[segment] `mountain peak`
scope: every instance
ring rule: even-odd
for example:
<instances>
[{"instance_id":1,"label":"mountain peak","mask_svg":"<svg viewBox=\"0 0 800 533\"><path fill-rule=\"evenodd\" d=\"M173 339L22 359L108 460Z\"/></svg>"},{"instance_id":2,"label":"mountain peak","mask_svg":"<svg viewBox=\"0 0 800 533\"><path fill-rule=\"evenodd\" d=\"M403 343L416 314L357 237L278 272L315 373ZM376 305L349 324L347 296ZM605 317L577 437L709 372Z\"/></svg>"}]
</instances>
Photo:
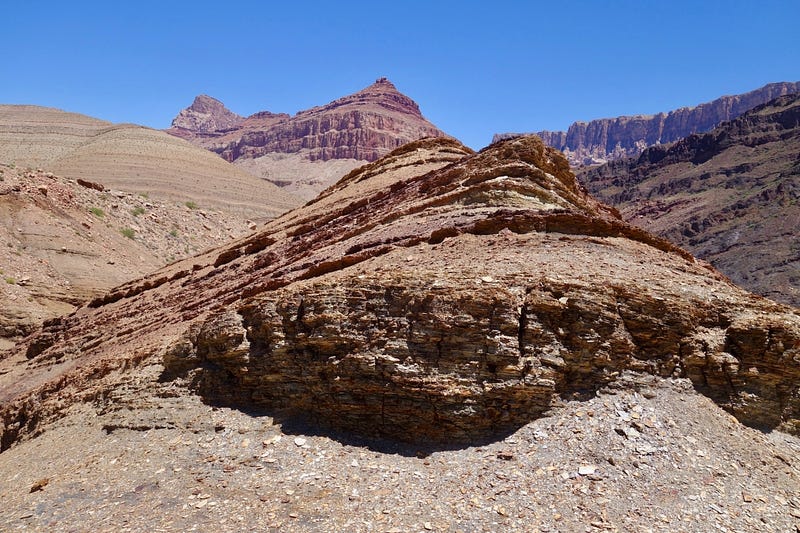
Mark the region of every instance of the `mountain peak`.
<instances>
[{"instance_id":1,"label":"mountain peak","mask_svg":"<svg viewBox=\"0 0 800 533\"><path fill-rule=\"evenodd\" d=\"M192 104L178 114L172 122L172 127L184 130L189 130L195 133L208 134L237 127L243 122L244 118L227 109L221 101L204 94L196 96Z\"/></svg>"},{"instance_id":2,"label":"mountain peak","mask_svg":"<svg viewBox=\"0 0 800 533\"><path fill-rule=\"evenodd\" d=\"M192 104L188 109L199 112L208 112L217 109L226 109L224 105L220 100L205 94L196 96Z\"/></svg>"}]
</instances>

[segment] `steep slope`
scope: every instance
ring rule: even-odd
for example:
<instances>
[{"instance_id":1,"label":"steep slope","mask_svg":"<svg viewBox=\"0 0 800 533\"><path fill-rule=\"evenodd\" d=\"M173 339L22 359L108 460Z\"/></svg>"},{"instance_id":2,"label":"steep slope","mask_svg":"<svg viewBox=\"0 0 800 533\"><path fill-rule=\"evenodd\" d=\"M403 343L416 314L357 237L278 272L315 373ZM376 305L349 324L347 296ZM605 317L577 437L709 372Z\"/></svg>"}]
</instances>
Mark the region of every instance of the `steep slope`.
<instances>
[{"instance_id":1,"label":"steep slope","mask_svg":"<svg viewBox=\"0 0 800 533\"><path fill-rule=\"evenodd\" d=\"M79 115L42 107L2 105L0 109L0 161L18 166L41 167L64 177L101 182L107 186L150 195L155 199L186 202L191 201L202 206L219 208L238 213L244 217L271 218L299 204L299 200L269 183L265 183L191 144L158 131L133 125L116 125Z\"/></svg>"},{"instance_id":2,"label":"steep slope","mask_svg":"<svg viewBox=\"0 0 800 533\"><path fill-rule=\"evenodd\" d=\"M725 121L732 120L748 110L781 96L800 92L800 82L781 82L770 84L750 92L732 96L724 96L710 102L654 115L635 115L573 123L566 131L543 131L536 133L548 145L563 151L573 166L598 164L621 158L636 156L647 147L674 142L691 134L707 132ZM518 134L500 134L495 136L496 140Z\"/></svg>"},{"instance_id":3,"label":"steep slope","mask_svg":"<svg viewBox=\"0 0 800 533\"><path fill-rule=\"evenodd\" d=\"M712 263L735 282L755 292L779 301L800 306L800 169L800 94L778 98L706 134L690 136L670 146L649 148L640 157L616 161L581 173L579 177L595 196L619 208L625 218L635 224L675 242Z\"/></svg>"},{"instance_id":4,"label":"steep slope","mask_svg":"<svg viewBox=\"0 0 800 533\"><path fill-rule=\"evenodd\" d=\"M227 109L222 102L206 95L198 95L190 107L181 111L172 123L172 127L178 132L186 132L187 137L207 135L214 135L240 126L245 119Z\"/></svg>"},{"instance_id":5,"label":"steep slope","mask_svg":"<svg viewBox=\"0 0 800 533\"><path fill-rule=\"evenodd\" d=\"M0 473L9 479L3 523L25 520L36 527L77 523L76 509L88 508L109 529L126 522L172 528L198 523L230 530L268 526L302 531L363 528L527 530L534 521L570 531L584 528L641 530L657 520L675 530L690 522L700 529L764 527L785 531L793 522L785 507L795 496L799 473L792 457L798 439L770 430L800 431L800 314L735 287L706 263L624 221L580 189L563 156L532 137L499 143L474 155L451 139L413 142L343 178L314 201L273 221L254 234L111 291L70 316L51 322L0 361ZM692 391L692 387L763 433L752 432ZM325 427L349 433L331 433L342 445L318 433ZM413 442L356 441L353 435ZM21 461L38 466L31 473L13 467ZM87 448L69 447L77 433Z\"/></svg>"},{"instance_id":6,"label":"steep slope","mask_svg":"<svg viewBox=\"0 0 800 533\"><path fill-rule=\"evenodd\" d=\"M5 244L0 251L0 347L37 329L42 321L67 313L119 284L147 274L168 263L241 236L248 231L248 223L239 216L202 209L190 209L182 203L164 203L132 193L108 189L101 184L82 180L78 183L43 171L27 171L0 164L0 241Z\"/></svg>"},{"instance_id":7,"label":"steep slope","mask_svg":"<svg viewBox=\"0 0 800 533\"><path fill-rule=\"evenodd\" d=\"M446 135L424 118L415 102L401 93L384 77L365 89L322 106L299 112L293 116L261 112L240 121L218 101L199 97L191 107L181 112L167 131L215 152L254 175L263 178L307 199L311 199L323 189L351 170L367 162L373 161L404 144L425 137L441 137ZM215 130L208 124L220 124Z\"/></svg>"}]
</instances>

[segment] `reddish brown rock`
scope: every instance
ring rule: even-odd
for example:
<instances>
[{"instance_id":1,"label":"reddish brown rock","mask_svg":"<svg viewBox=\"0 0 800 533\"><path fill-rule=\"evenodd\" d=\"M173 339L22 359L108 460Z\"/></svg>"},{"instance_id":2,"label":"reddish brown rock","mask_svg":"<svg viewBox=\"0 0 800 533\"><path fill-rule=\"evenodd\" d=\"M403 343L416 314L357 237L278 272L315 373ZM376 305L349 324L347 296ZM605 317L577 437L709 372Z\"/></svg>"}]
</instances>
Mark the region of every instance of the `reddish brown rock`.
<instances>
[{"instance_id":1,"label":"reddish brown rock","mask_svg":"<svg viewBox=\"0 0 800 533\"><path fill-rule=\"evenodd\" d=\"M243 123L244 118L228 110L223 103L216 99L206 95L201 95L196 97L192 104L189 108L182 110L172 122L172 128L169 132L185 137L207 134L211 135L238 127Z\"/></svg>"},{"instance_id":2,"label":"reddish brown rock","mask_svg":"<svg viewBox=\"0 0 800 533\"><path fill-rule=\"evenodd\" d=\"M350 170L366 162L374 161L406 143L426 137L442 137L447 136L422 116L417 103L402 93L386 78L381 78L367 88L324 105L300 112L293 116L264 111L241 120L230 118L229 111L217 101L202 106L201 111L193 110L198 102L180 114L167 132L184 138L218 154L249 172L310 199ZM288 157L292 164L284 164Z\"/></svg>"},{"instance_id":3,"label":"reddish brown rock","mask_svg":"<svg viewBox=\"0 0 800 533\"><path fill-rule=\"evenodd\" d=\"M690 136L672 145L649 148L638 157L620 160L596 168L580 170L578 177L596 197L618 208L626 219L649 231L667 238L710 262L738 284L754 292L791 305L800 306L800 257L797 244L800 215L800 95L787 95L758 107L706 134Z\"/></svg>"},{"instance_id":4,"label":"reddish brown rock","mask_svg":"<svg viewBox=\"0 0 800 533\"><path fill-rule=\"evenodd\" d=\"M301 415L322 426L403 440L451 443L498 437L537 417L564 398L582 398L630 373L684 377L746 424L797 432L800 415L800 317L794 310L740 290L709 266L673 245L621 220L614 210L595 201L579 186L562 155L533 138L502 142L475 154L452 140L426 140L410 144L342 179L313 202L274 221L249 237L118 288L70 316L51 322L1 363L2 448L41 429L76 402L108 402L116 387L147 390L160 382L193 389L207 401L284 416Z\"/></svg>"},{"instance_id":5,"label":"reddish brown rock","mask_svg":"<svg viewBox=\"0 0 800 533\"><path fill-rule=\"evenodd\" d=\"M654 115L635 115L573 123L567 131L541 131L536 134L548 145L564 151L572 165L589 165L637 155L647 147L674 142L695 133L707 132L725 121L732 120L747 111L780 96L800 92L800 82L781 82L770 84L744 94L722 97L710 102ZM496 140L519 134L500 134L495 136Z\"/></svg>"}]
</instances>

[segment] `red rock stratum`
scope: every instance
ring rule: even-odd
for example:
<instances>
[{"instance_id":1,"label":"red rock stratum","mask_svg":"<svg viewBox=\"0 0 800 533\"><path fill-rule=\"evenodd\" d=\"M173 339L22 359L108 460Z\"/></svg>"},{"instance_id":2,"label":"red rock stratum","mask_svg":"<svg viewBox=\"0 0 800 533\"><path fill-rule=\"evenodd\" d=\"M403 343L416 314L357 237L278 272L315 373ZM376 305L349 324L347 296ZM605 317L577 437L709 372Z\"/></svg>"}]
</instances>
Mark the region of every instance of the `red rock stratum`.
<instances>
[{"instance_id":1,"label":"red rock stratum","mask_svg":"<svg viewBox=\"0 0 800 533\"><path fill-rule=\"evenodd\" d=\"M451 139L414 142L348 175L314 201L269 223L262 231L113 290L69 316L51 321L0 362L3 450L42 429L77 402L105 402L117 387L153 389L157 381L191 389L211 403L304 417L321 426L401 440L452 443L494 438L522 426L565 398L585 398L629 372L690 379L694 386L748 425L797 432L800 427L800 316L792 309L751 294L731 284L713 268L675 246L621 220L615 211L592 199L577 183L563 156L533 137L503 141L475 154ZM132 378L144 366L159 365L160 376Z\"/></svg>"}]
</instances>

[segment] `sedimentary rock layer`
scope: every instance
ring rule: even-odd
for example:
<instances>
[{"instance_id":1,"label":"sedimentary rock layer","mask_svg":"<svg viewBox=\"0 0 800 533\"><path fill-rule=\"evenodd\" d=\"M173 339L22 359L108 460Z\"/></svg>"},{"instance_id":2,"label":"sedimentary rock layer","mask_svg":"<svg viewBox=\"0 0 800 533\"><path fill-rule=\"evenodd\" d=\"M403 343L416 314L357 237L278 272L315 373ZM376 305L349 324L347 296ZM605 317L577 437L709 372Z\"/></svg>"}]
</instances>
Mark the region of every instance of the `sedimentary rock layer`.
<instances>
[{"instance_id":1,"label":"sedimentary rock layer","mask_svg":"<svg viewBox=\"0 0 800 533\"><path fill-rule=\"evenodd\" d=\"M580 172L578 177L596 197L618 208L627 220L682 246L697 256L709 261L738 284L752 291L785 303L800 307L800 249L797 244L800 212L800 95L788 95L769 102L703 135L693 135L667 147L651 147L638 157L621 160Z\"/></svg>"},{"instance_id":2,"label":"sedimentary rock layer","mask_svg":"<svg viewBox=\"0 0 800 533\"><path fill-rule=\"evenodd\" d=\"M548 145L563 151L573 165L589 165L637 155L650 146L671 143L695 133L701 133L709 131L723 122L734 119L750 109L781 96L800 92L800 82L781 82L770 84L750 92L738 95L724 96L710 102L653 115L639 115L575 122L565 131L541 131L536 133ZM517 134L500 134L495 136L496 140Z\"/></svg>"},{"instance_id":3,"label":"sedimentary rock layer","mask_svg":"<svg viewBox=\"0 0 800 533\"><path fill-rule=\"evenodd\" d=\"M414 142L343 178L317 200L274 221L258 233L110 292L72 315L49 323L4 361L0 378L4 448L40 427L76 401L99 401L139 364L162 364L161 381L192 389L210 402L287 416L303 416L320 425L368 436L451 443L493 438L520 426L567 397L584 397L630 371L666 376L683 376L746 424L797 431L800 418L800 317L793 310L739 289L708 265L669 243L621 220L614 210L594 201L577 183L563 156L533 137L502 142L475 154L451 139Z\"/></svg>"}]
</instances>

